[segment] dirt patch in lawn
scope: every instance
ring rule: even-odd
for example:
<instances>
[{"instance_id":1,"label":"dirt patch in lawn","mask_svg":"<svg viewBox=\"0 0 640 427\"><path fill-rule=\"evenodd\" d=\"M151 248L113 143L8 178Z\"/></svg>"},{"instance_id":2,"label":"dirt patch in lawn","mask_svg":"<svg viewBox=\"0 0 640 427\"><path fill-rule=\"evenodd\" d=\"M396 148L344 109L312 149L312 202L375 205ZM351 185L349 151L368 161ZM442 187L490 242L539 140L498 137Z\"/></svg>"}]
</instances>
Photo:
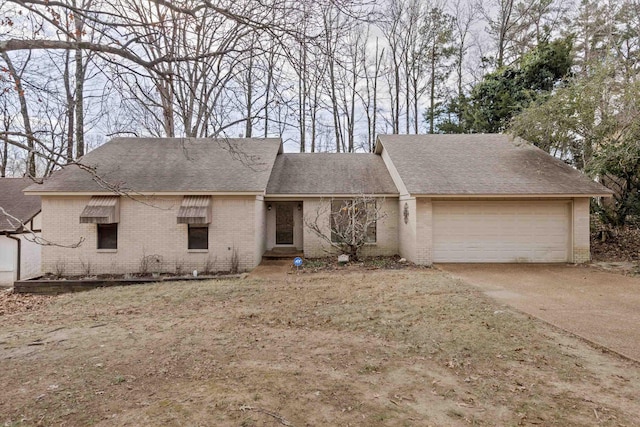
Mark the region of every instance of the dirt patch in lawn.
<instances>
[{"instance_id":1,"label":"dirt patch in lawn","mask_svg":"<svg viewBox=\"0 0 640 427\"><path fill-rule=\"evenodd\" d=\"M640 415L640 367L599 351L540 322L496 304L472 288L435 270L378 271L289 275L281 278L227 281L165 283L140 287L112 288L60 296L39 310L3 316L0 334L0 358L4 373L0 377L0 423L32 425L227 425L239 426L390 425L637 425Z\"/></svg>"}]
</instances>

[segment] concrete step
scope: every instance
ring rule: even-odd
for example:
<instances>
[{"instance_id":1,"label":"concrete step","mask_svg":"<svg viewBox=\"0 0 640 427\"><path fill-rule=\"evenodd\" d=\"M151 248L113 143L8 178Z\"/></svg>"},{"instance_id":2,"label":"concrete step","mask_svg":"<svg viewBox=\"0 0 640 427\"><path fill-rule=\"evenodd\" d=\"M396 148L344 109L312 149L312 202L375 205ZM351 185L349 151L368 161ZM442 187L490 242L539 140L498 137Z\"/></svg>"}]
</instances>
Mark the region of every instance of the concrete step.
<instances>
[{"instance_id":1,"label":"concrete step","mask_svg":"<svg viewBox=\"0 0 640 427\"><path fill-rule=\"evenodd\" d=\"M263 260L292 260L296 257L304 257L304 253L294 248L293 249L285 248L275 248L265 252L262 257Z\"/></svg>"}]
</instances>

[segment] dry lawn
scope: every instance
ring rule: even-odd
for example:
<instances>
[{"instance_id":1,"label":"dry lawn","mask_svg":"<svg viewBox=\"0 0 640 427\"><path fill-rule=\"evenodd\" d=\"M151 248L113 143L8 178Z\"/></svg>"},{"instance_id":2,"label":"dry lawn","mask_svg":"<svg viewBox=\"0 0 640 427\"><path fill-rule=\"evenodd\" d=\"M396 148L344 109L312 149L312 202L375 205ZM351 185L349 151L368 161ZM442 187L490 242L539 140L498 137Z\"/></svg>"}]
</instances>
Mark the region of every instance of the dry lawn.
<instances>
[{"instance_id":1,"label":"dry lawn","mask_svg":"<svg viewBox=\"0 0 640 427\"><path fill-rule=\"evenodd\" d=\"M33 311L0 316L0 425L111 425L322 426L326 425L381 426L531 425L640 425L640 367L611 354L607 354L533 319L492 302L476 290L433 269L290 275L285 279L249 279L223 282L175 283L99 290L57 297Z\"/></svg>"}]
</instances>

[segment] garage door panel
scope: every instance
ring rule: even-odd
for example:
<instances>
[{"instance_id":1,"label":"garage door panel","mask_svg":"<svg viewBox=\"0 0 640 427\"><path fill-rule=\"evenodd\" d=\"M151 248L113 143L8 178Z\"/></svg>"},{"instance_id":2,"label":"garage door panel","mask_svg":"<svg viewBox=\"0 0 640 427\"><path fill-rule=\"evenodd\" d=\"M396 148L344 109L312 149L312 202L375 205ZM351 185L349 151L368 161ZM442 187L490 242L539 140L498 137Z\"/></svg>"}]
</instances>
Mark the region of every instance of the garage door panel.
<instances>
[{"instance_id":1,"label":"garage door panel","mask_svg":"<svg viewBox=\"0 0 640 427\"><path fill-rule=\"evenodd\" d=\"M433 240L434 262L565 262L569 260L571 235L570 230L570 203L566 201L550 201L506 202L433 202Z\"/></svg>"}]
</instances>

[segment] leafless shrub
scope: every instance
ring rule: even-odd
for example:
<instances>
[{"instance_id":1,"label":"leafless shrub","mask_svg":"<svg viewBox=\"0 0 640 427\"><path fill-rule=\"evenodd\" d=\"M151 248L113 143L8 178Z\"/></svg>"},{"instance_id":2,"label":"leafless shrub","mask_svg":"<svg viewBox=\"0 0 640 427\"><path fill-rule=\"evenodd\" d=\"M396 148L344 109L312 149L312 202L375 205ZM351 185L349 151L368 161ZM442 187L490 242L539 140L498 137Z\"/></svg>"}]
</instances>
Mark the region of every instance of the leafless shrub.
<instances>
[{"instance_id":1,"label":"leafless shrub","mask_svg":"<svg viewBox=\"0 0 640 427\"><path fill-rule=\"evenodd\" d=\"M163 262L163 257L157 254L143 255L140 261L139 272L142 275L147 275L150 271L154 273L159 273L161 270Z\"/></svg>"},{"instance_id":2,"label":"leafless shrub","mask_svg":"<svg viewBox=\"0 0 640 427\"><path fill-rule=\"evenodd\" d=\"M54 273L57 278L60 278L64 276L66 272L66 261L63 259L58 259L55 264L54 267Z\"/></svg>"},{"instance_id":3,"label":"leafless shrub","mask_svg":"<svg viewBox=\"0 0 640 427\"><path fill-rule=\"evenodd\" d=\"M80 258L80 262L82 271L85 277L86 276L91 276L92 272L92 264L90 260L86 260L82 258Z\"/></svg>"},{"instance_id":4,"label":"leafless shrub","mask_svg":"<svg viewBox=\"0 0 640 427\"><path fill-rule=\"evenodd\" d=\"M184 259L177 259L175 262L174 270L175 274L179 276L184 274Z\"/></svg>"},{"instance_id":5,"label":"leafless shrub","mask_svg":"<svg viewBox=\"0 0 640 427\"><path fill-rule=\"evenodd\" d=\"M361 248L366 244L375 242L377 237L377 222L385 218L387 213L382 210L384 199L362 194L350 199L338 199L322 200L316 210L305 216L304 223L313 233L330 245L330 247L349 255L354 261L359 258Z\"/></svg>"},{"instance_id":6,"label":"leafless shrub","mask_svg":"<svg viewBox=\"0 0 640 427\"><path fill-rule=\"evenodd\" d=\"M217 257L213 257L213 259L210 255L206 260L203 267L203 274L210 274L214 272L215 266L217 259Z\"/></svg>"}]
</instances>

